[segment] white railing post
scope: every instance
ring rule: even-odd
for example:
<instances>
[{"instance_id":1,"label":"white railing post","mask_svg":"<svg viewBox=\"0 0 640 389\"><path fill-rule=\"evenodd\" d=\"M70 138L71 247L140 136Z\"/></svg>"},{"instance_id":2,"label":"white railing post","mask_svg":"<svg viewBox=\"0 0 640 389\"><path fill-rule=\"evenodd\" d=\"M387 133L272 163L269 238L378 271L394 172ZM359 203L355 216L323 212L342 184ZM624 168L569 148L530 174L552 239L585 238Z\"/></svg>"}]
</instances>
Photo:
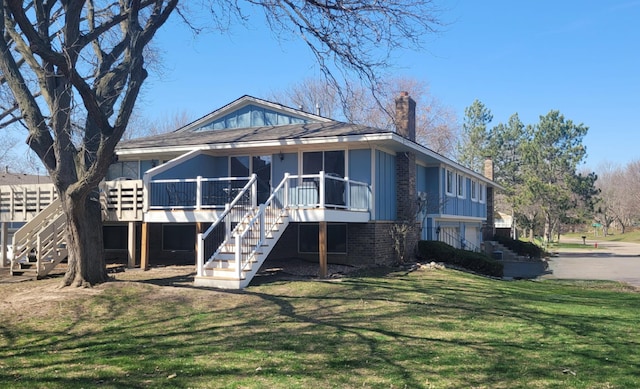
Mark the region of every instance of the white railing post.
<instances>
[{"instance_id":1,"label":"white railing post","mask_svg":"<svg viewBox=\"0 0 640 389\"><path fill-rule=\"evenodd\" d=\"M196 210L200 210L202 205L202 181L203 177L201 176L197 176L196 183Z\"/></svg>"},{"instance_id":2,"label":"white railing post","mask_svg":"<svg viewBox=\"0 0 640 389\"><path fill-rule=\"evenodd\" d=\"M259 241L260 243L264 242L266 233L265 228L266 209L266 205L261 203L259 212L260 216L259 223L259 232L260 230Z\"/></svg>"},{"instance_id":3,"label":"white railing post","mask_svg":"<svg viewBox=\"0 0 640 389\"><path fill-rule=\"evenodd\" d=\"M142 194L143 202L142 211L143 215L149 211L150 203L151 190L150 187L150 177L148 173L145 173L143 177Z\"/></svg>"},{"instance_id":4,"label":"white railing post","mask_svg":"<svg viewBox=\"0 0 640 389\"><path fill-rule=\"evenodd\" d=\"M22 203L23 217L25 221L27 217L27 188L25 187L23 187Z\"/></svg>"},{"instance_id":5,"label":"white railing post","mask_svg":"<svg viewBox=\"0 0 640 389\"><path fill-rule=\"evenodd\" d=\"M242 267L242 261L241 244L241 240L239 235L235 235L235 258L237 269L237 276L239 280L241 279Z\"/></svg>"},{"instance_id":6,"label":"white railing post","mask_svg":"<svg viewBox=\"0 0 640 389\"><path fill-rule=\"evenodd\" d=\"M42 244L41 235L42 234L38 233L37 238L36 251L35 256L36 254L36 273L37 277L39 277L41 272L41 266L42 248ZM27 252L27 260L28 258L29 252L28 254Z\"/></svg>"},{"instance_id":7,"label":"white railing post","mask_svg":"<svg viewBox=\"0 0 640 389\"><path fill-rule=\"evenodd\" d=\"M15 198L13 188L10 187L9 190L9 204L10 220L15 220L15 208L14 204L15 202Z\"/></svg>"},{"instance_id":8,"label":"white railing post","mask_svg":"<svg viewBox=\"0 0 640 389\"><path fill-rule=\"evenodd\" d=\"M321 208L325 208L325 172L320 170L319 175L320 173L319 184L319 204Z\"/></svg>"},{"instance_id":9,"label":"white railing post","mask_svg":"<svg viewBox=\"0 0 640 389\"><path fill-rule=\"evenodd\" d=\"M38 185L36 188L36 205L35 209L36 213L39 213L41 210L41 187Z\"/></svg>"},{"instance_id":10,"label":"white railing post","mask_svg":"<svg viewBox=\"0 0 640 389\"><path fill-rule=\"evenodd\" d=\"M348 176L344 178L344 194L345 208L350 211L351 197L350 182Z\"/></svg>"},{"instance_id":11,"label":"white railing post","mask_svg":"<svg viewBox=\"0 0 640 389\"><path fill-rule=\"evenodd\" d=\"M285 181L284 186L284 191L283 202L282 207L285 208L289 206L289 200L290 182L289 178L290 174L289 173L285 173L284 177Z\"/></svg>"},{"instance_id":12,"label":"white railing post","mask_svg":"<svg viewBox=\"0 0 640 389\"><path fill-rule=\"evenodd\" d=\"M197 276L203 276L204 260L204 242L203 233L199 233L197 236L198 241L197 246L198 253L197 258Z\"/></svg>"},{"instance_id":13,"label":"white railing post","mask_svg":"<svg viewBox=\"0 0 640 389\"><path fill-rule=\"evenodd\" d=\"M229 240L231 236L231 222L225 222L225 240ZM230 207L230 203L226 203L225 206L225 212L227 216L224 217L229 219L232 219L229 217Z\"/></svg>"},{"instance_id":14,"label":"white railing post","mask_svg":"<svg viewBox=\"0 0 640 389\"><path fill-rule=\"evenodd\" d=\"M123 187L123 182L125 181L116 181L117 195L117 205L116 203L118 219L122 219L123 205L123 199L122 195ZM107 187L108 188L105 188L107 196L107 207L108 209L108 205L109 193L111 192L111 188Z\"/></svg>"},{"instance_id":15,"label":"white railing post","mask_svg":"<svg viewBox=\"0 0 640 389\"><path fill-rule=\"evenodd\" d=\"M254 172L254 174L252 174L250 179L253 181L251 188L251 190L252 207L257 207L257 176Z\"/></svg>"}]
</instances>

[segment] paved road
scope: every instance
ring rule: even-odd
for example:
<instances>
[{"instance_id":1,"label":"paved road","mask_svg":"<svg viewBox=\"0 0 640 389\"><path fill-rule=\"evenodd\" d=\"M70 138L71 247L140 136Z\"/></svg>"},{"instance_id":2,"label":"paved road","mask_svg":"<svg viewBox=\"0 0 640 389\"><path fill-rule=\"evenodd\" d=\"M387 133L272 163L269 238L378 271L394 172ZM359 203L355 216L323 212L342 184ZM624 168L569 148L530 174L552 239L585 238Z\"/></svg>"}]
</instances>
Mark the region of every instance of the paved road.
<instances>
[{"instance_id":1,"label":"paved road","mask_svg":"<svg viewBox=\"0 0 640 389\"><path fill-rule=\"evenodd\" d=\"M587 240L588 249L560 249L557 257L549 258L549 273L542 278L571 279L610 280L625 282L640 288L640 244L620 242L606 242L598 243L598 249L594 248L596 242Z\"/></svg>"}]
</instances>

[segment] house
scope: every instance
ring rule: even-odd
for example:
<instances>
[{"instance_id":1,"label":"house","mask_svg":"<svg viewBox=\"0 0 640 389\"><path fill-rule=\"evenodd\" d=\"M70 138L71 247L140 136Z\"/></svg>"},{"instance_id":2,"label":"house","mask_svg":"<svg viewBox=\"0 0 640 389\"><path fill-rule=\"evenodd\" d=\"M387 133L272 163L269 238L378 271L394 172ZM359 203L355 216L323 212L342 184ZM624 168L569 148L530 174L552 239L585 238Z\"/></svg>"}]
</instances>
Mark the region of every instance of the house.
<instances>
[{"instance_id":1,"label":"house","mask_svg":"<svg viewBox=\"0 0 640 389\"><path fill-rule=\"evenodd\" d=\"M341 122L246 95L172 133L121 142L117 150L118 161L112 165L101 189L104 214L105 248L110 255L127 257L129 266L147 267L152 263L180 262L197 264L196 285L226 288L244 288L267 258L300 258L317 261L322 275L328 263L351 264L383 264L393 260L395 256L390 229L401 221L410 225L407 241L410 249L420 239L444 241L456 247L479 250L485 236L493 236L493 200L492 163L487 161L484 175L470 170L415 142L415 103L406 92L396 99L396 131ZM52 205L35 206L25 190L21 196L33 205L19 210L19 202L9 203L18 191L0 186L0 219L4 222L17 214L24 218L54 220L61 212ZM61 242L55 239L49 257L60 257ZM13 240L16 250L30 245Z\"/></svg>"}]
</instances>

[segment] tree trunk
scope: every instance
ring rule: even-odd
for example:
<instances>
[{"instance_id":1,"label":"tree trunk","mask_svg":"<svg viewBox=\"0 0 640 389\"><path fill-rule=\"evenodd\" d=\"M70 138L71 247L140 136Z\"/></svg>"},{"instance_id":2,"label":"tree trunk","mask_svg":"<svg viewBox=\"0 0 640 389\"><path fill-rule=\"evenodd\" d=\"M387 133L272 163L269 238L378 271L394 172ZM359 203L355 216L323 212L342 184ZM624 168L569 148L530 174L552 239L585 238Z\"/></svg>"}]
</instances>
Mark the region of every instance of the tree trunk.
<instances>
[{"instance_id":1,"label":"tree trunk","mask_svg":"<svg viewBox=\"0 0 640 389\"><path fill-rule=\"evenodd\" d=\"M98 191L92 191L88 197L75 199L65 193L62 197L63 208L67 218L67 232L68 268L63 281L63 287L72 285L86 287L98 284L108 280L104 258L102 219Z\"/></svg>"}]
</instances>

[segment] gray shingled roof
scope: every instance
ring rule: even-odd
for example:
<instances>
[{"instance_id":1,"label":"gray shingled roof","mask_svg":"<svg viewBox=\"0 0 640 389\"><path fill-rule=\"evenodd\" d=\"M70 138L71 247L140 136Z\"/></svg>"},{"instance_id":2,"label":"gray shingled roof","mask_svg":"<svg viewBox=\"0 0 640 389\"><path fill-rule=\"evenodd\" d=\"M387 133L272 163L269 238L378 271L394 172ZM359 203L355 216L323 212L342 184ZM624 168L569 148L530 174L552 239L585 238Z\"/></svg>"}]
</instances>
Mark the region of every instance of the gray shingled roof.
<instances>
[{"instance_id":1,"label":"gray shingled roof","mask_svg":"<svg viewBox=\"0 0 640 389\"><path fill-rule=\"evenodd\" d=\"M42 176L25 174L5 172L0 173L0 185L17 185L38 184L51 183L51 180L49 176Z\"/></svg>"},{"instance_id":2,"label":"gray shingled roof","mask_svg":"<svg viewBox=\"0 0 640 389\"><path fill-rule=\"evenodd\" d=\"M117 149L123 150L130 149L196 145L253 142L287 139L302 139L372 134L388 133L392 131L335 121L320 123L295 124L289 125L232 129L213 130L197 132L175 132L154 136L130 140L121 142Z\"/></svg>"}]
</instances>

